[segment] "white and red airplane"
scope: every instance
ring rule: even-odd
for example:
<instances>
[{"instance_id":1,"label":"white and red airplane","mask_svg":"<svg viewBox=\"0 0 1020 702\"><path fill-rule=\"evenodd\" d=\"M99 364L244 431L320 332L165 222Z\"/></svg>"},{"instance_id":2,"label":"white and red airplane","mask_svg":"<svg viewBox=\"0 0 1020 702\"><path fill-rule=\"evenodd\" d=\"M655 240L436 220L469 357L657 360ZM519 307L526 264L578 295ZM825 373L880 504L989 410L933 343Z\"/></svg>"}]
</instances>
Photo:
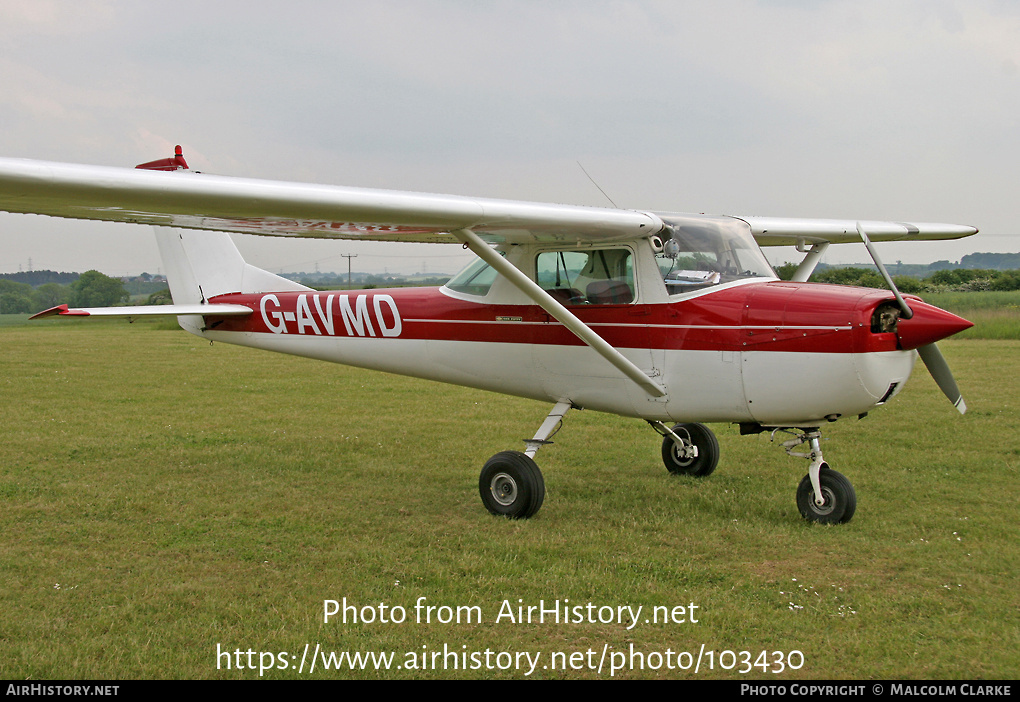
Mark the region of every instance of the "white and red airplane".
<instances>
[{"instance_id":1,"label":"white and red airplane","mask_svg":"<svg viewBox=\"0 0 1020 702\"><path fill-rule=\"evenodd\" d=\"M857 506L853 486L823 460L819 429L824 423L866 414L900 392L919 355L961 414L966 407L935 342L969 327L972 323L896 290L870 242L954 239L977 233L971 226L657 213L222 177L190 171L178 147L174 157L126 169L0 158L0 211L153 224L174 301L171 306L68 309L66 305L36 315L176 315L182 328L204 338L542 400L554 406L524 451L500 451L481 470L479 489L484 506L494 514L526 519L539 511L546 490L534 457L573 407L644 419L663 437L662 458L669 472L707 477L717 466L719 443L704 423L738 423L742 433L786 431L786 452L811 460L797 491L798 509L807 520L828 523L849 522ZM463 244L479 257L443 287L318 292L245 263L227 232L279 236ZM865 242L893 291L806 283L821 254L830 243ZM779 281L759 246L794 245L806 256L790 282Z\"/></svg>"}]
</instances>

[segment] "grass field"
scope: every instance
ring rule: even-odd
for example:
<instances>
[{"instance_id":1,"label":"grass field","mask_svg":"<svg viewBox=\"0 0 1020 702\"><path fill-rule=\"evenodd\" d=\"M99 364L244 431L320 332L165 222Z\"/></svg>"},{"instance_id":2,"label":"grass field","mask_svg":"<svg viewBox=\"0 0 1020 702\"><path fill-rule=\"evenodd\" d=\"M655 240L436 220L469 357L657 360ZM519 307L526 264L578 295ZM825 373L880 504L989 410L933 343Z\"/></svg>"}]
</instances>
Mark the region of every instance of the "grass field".
<instances>
[{"instance_id":1,"label":"grass field","mask_svg":"<svg viewBox=\"0 0 1020 702\"><path fill-rule=\"evenodd\" d=\"M807 461L789 458L765 436L740 437L732 426L715 426L724 453L716 473L704 481L668 476L659 459L659 437L642 422L588 412L571 413L553 445L537 455L548 487L545 506L532 521L512 522L489 516L477 498L477 475L486 458L531 436L549 408L539 403L222 345L141 324L46 323L3 327L4 454L0 477L0 678L258 678L260 670L226 668L225 651L289 653L284 669L265 670L264 678L523 678L528 669L407 670L408 656L477 652L540 654L532 678L608 678L613 654L645 653L644 669L632 658L615 677L771 679L1015 679L1020 669L1020 609L1016 495L1020 450L1020 341L944 341L941 345L971 410L960 418L920 366L901 396L866 418L826 426L826 458L855 483L859 507L852 523L833 528L807 524L797 513L794 496ZM569 599L571 605L643 606L638 624L496 622L502 603L535 605ZM306 644L329 651L395 652L400 671L296 670ZM323 601L346 599L359 607L407 609L404 623L323 623ZM415 623L414 605L422 597L434 607L476 607L482 621ZM655 607L686 607L683 623L644 623ZM778 653L799 668L776 674ZM257 654L242 663L271 663Z\"/></svg>"},{"instance_id":2,"label":"grass field","mask_svg":"<svg viewBox=\"0 0 1020 702\"><path fill-rule=\"evenodd\" d=\"M993 291L948 293L926 293L922 296L925 301L952 312L974 322L975 326L961 333L958 338L963 339L1020 339L1020 291L997 292Z\"/></svg>"}]
</instances>

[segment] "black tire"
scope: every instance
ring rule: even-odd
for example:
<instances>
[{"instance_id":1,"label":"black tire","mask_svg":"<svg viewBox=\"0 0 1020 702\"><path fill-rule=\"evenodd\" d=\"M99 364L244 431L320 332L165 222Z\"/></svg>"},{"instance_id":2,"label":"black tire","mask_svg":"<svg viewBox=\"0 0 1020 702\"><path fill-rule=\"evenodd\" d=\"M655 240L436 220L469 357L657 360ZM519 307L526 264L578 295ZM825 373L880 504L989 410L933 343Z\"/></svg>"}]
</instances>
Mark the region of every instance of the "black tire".
<instances>
[{"instance_id":1,"label":"black tire","mask_svg":"<svg viewBox=\"0 0 1020 702\"><path fill-rule=\"evenodd\" d=\"M490 513L514 519L529 518L538 512L544 500L545 490L543 477L536 463L525 454L517 451L504 451L495 455L487 461L481 472L479 480L479 490L483 504Z\"/></svg>"},{"instance_id":2,"label":"black tire","mask_svg":"<svg viewBox=\"0 0 1020 702\"><path fill-rule=\"evenodd\" d=\"M713 432L705 424L696 423L676 424L672 431L682 438L688 438L698 448L698 456L694 458L680 458L678 448L673 438L667 435L664 439L662 445L662 457L664 465L670 473L700 477L705 477L711 474L717 466L720 453L719 444Z\"/></svg>"},{"instance_id":3,"label":"black tire","mask_svg":"<svg viewBox=\"0 0 1020 702\"><path fill-rule=\"evenodd\" d=\"M828 468L823 462L819 477L821 490L826 503L820 506L816 505L809 475L803 478L797 490L797 505L802 516L809 521L826 524L837 524L849 522L856 511L856 494L850 481L842 474Z\"/></svg>"}]
</instances>

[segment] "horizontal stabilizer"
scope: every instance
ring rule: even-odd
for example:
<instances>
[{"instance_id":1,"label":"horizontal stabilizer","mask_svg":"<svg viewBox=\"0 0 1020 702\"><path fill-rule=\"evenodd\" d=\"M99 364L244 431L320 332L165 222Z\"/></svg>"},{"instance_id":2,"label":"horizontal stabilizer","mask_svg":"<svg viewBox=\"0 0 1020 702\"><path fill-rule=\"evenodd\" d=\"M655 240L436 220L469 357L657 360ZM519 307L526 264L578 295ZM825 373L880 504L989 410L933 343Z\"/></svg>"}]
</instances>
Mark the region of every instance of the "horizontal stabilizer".
<instances>
[{"instance_id":1,"label":"horizontal stabilizer","mask_svg":"<svg viewBox=\"0 0 1020 702\"><path fill-rule=\"evenodd\" d=\"M243 316L251 314L253 310L242 305L210 303L212 304L196 304L133 306L125 306L70 309L67 304L60 305L35 314L30 319L54 316L69 316L88 317L93 316L120 317L167 316L198 315L209 316Z\"/></svg>"}]
</instances>

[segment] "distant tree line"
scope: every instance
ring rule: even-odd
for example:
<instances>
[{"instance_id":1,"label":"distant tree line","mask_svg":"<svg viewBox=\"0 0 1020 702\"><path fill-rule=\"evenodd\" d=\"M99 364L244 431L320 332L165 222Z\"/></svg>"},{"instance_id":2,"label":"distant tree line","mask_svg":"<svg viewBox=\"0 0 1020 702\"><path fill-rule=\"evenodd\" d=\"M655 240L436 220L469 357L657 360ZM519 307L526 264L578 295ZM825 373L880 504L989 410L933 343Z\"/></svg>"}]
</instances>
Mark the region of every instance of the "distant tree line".
<instances>
[{"instance_id":1,"label":"distant tree line","mask_svg":"<svg viewBox=\"0 0 1020 702\"><path fill-rule=\"evenodd\" d=\"M969 269L992 269L1004 271L1020 269L1020 253L975 253L965 255L961 258L959 267Z\"/></svg>"},{"instance_id":2,"label":"distant tree line","mask_svg":"<svg viewBox=\"0 0 1020 702\"><path fill-rule=\"evenodd\" d=\"M893 280L902 292L911 293L936 292L1001 291L1020 290L1020 270L1009 270L955 268L938 270L923 278L905 275L893 275ZM884 280L875 268L852 267L830 267L823 270L818 270L809 278L813 282L817 282L877 288L887 288ZM776 267L776 271L782 279L789 280L797 269L797 264L789 263Z\"/></svg>"},{"instance_id":3,"label":"distant tree line","mask_svg":"<svg viewBox=\"0 0 1020 702\"><path fill-rule=\"evenodd\" d=\"M34 288L30 283L13 280L8 276L0 278L0 314L17 314L34 313L63 304L75 307L96 307L117 305L127 303L129 296L122 281L105 275L94 270L79 274L72 274L77 278L67 285L56 282L44 282Z\"/></svg>"},{"instance_id":4,"label":"distant tree line","mask_svg":"<svg viewBox=\"0 0 1020 702\"><path fill-rule=\"evenodd\" d=\"M960 268L971 269L990 269L1002 271L1020 269L1020 253L979 253L963 255L958 263L946 260L936 261L926 266L930 273L939 270ZM896 271L916 275L916 273L907 271Z\"/></svg>"},{"instance_id":5,"label":"distant tree line","mask_svg":"<svg viewBox=\"0 0 1020 702\"><path fill-rule=\"evenodd\" d=\"M73 272L57 272L49 270L39 270L35 271L25 271L14 273L0 274L0 279L5 279L15 282L27 284L34 288L50 283L54 283L62 285L69 285L79 278L79 273Z\"/></svg>"},{"instance_id":6,"label":"distant tree line","mask_svg":"<svg viewBox=\"0 0 1020 702\"><path fill-rule=\"evenodd\" d=\"M937 271L966 269L979 271L978 278L994 279L996 274L989 274L988 271L1007 272L1020 269L1020 253L975 253L962 256L959 262L940 260L927 264L913 264L900 261L886 261L885 265L892 276L910 276L922 280L928 280ZM820 276L828 270L851 268L871 271L878 275L877 268L872 264L831 265L820 263L812 280L824 280ZM775 268L782 278L788 279L796 268L796 264L787 263ZM961 282L947 283L956 286L964 284ZM974 278L963 278L963 282L968 282ZM938 285L947 285L939 281Z\"/></svg>"}]
</instances>

